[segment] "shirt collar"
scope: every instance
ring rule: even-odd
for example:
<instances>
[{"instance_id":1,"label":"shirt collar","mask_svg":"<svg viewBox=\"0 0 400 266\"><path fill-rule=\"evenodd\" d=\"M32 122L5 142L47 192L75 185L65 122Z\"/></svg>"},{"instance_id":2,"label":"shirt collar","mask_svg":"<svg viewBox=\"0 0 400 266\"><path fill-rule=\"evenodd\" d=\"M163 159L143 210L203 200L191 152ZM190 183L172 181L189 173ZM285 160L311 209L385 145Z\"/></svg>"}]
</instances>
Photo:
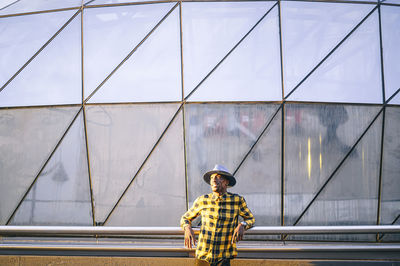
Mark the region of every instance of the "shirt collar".
<instances>
[{"instance_id":1,"label":"shirt collar","mask_svg":"<svg viewBox=\"0 0 400 266\"><path fill-rule=\"evenodd\" d=\"M226 199L227 195L227 192L225 192L222 196L218 196L214 193L212 193L212 198L213 200L217 200Z\"/></svg>"}]
</instances>

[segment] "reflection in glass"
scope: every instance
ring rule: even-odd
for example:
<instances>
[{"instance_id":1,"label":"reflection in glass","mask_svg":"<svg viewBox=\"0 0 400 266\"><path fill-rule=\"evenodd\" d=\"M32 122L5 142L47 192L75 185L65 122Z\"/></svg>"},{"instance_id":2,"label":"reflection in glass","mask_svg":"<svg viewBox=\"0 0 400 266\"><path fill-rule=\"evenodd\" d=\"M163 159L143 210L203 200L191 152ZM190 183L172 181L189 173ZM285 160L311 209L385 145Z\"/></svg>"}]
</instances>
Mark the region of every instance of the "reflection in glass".
<instances>
[{"instance_id":1,"label":"reflection in glass","mask_svg":"<svg viewBox=\"0 0 400 266\"><path fill-rule=\"evenodd\" d=\"M360 136L371 122L373 118L379 111L379 107L367 106L303 104L286 104L285 137L285 200L284 204L285 216L285 225L292 225L322 185L332 173ZM363 155L359 150L355 150L352 156L360 159Z\"/></svg>"},{"instance_id":2,"label":"reflection in glass","mask_svg":"<svg viewBox=\"0 0 400 266\"><path fill-rule=\"evenodd\" d=\"M91 173L93 186L93 195L95 203L95 218L97 222L103 222L108 214L119 198L165 129L179 107L177 104L149 104L147 105L104 105L86 106L88 141L90 160Z\"/></svg>"},{"instance_id":3,"label":"reflection in glass","mask_svg":"<svg viewBox=\"0 0 400 266\"><path fill-rule=\"evenodd\" d=\"M85 135L83 125L83 116L82 112L75 121L42 172L17 211L10 223L12 225L92 225L92 208L91 203L85 139Z\"/></svg>"},{"instance_id":4,"label":"reflection in glass","mask_svg":"<svg viewBox=\"0 0 400 266\"><path fill-rule=\"evenodd\" d=\"M163 4L141 5L101 8L89 8L84 10L84 21L83 26L84 42L85 98L87 98L93 91L123 60L140 42L174 5L170 3Z\"/></svg>"},{"instance_id":5,"label":"reflection in glass","mask_svg":"<svg viewBox=\"0 0 400 266\"><path fill-rule=\"evenodd\" d=\"M278 13L277 5L244 40L200 86L188 100L192 101L272 101L281 100L282 94L280 76L280 59Z\"/></svg>"},{"instance_id":6,"label":"reflection in glass","mask_svg":"<svg viewBox=\"0 0 400 266\"><path fill-rule=\"evenodd\" d=\"M80 16L76 16L34 59L10 82L0 93L0 106L19 106L42 105L69 104L82 103L81 59L81 44L80 27L81 25Z\"/></svg>"},{"instance_id":7,"label":"reflection in glass","mask_svg":"<svg viewBox=\"0 0 400 266\"><path fill-rule=\"evenodd\" d=\"M281 225L281 145L281 111L279 111L254 148L239 169L236 175L237 185L228 191L244 196L249 207L256 218L256 226L277 226Z\"/></svg>"},{"instance_id":8,"label":"reflection in glass","mask_svg":"<svg viewBox=\"0 0 400 266\"><path fill-rule=\"evenodd\" d=\"M108 226L179 226L180 217L186 210L185 197L186 199L185 178L184 151L182 123L182 112L180 112L152 154L115 210L106 224Z\"/></svg>"},{"instance_id":9,"label":"reflection in glass","mask_svg":"<svg viewBox=\"0 0 400 266\"><path fill-rule=\"evenodd\" d=\"M16 207L18 203L34 179L72 120L74 115L78 112L78 107L71 107L69 108L40 108L18 109L1 109L0 112L0 210L0 225L4 225Z\"/></svg>"},{"instance_id":10,"label":"reflection in glass","mask_svg":"<svg viewBox=\"0 0 400 266\"><path fill-rule=\"evenodd\" d=\"M269 105L263 104L188 104L185 108L185 113L187 165L189 188L189 205L191 205L197 196L210 192L210 187L202 179L203 174L213 168L215 164L222 164L233 173L244 157L261 133L278 107L278 105L273 104Z\"/></svg>"},{"instance_id":11,"label":"reflection in glass","mask_svg":"<svg viewBox=\"0 0 400 266\"><path fill-rule=\"evenodd\" d=\"M289 97L288 100L301 101L311 101L363 103L382 103L382 86L381 77L379 27L379 20L378 11L375 10L350 36L339 48L324 61Z\"/></svg>"},{"instance_id":12,"label":"reflection in glass","mask_svg":"<svg viewBox=\"0 0 400 266\"><path fill-rule=\"evenodd\" d=\"M185 96L187 96L199 83L221 60L274 4L274 2L208 2L196 3L184 2L182 5L182 31L183 60L185 84Z\"/></svg>"},{"instance_id":13,"label":"reflection in glass","mask_svg":"<svg viewBox=\"0 0 400 266\"><path fill-rule=\"evenodd\" d=\"M74 13L74 11L66 11L62 12L51 13L12 17L0 18L0 88L27 62L58 30Z\"/></svg>"},{"instance_id":14,"label":"reflection in glass","mask_svg":"<svg viewBox=\"0 0 400 266\"><path fill-rule=\"evenodd\" d=\"M0 3L0 15L5 15L21 13L30 12L35 12L49 10L65 8L76 7L81 7L81 0L53 0L49 1L45 0L5 0Z\"/></svg>"}]
</instances>

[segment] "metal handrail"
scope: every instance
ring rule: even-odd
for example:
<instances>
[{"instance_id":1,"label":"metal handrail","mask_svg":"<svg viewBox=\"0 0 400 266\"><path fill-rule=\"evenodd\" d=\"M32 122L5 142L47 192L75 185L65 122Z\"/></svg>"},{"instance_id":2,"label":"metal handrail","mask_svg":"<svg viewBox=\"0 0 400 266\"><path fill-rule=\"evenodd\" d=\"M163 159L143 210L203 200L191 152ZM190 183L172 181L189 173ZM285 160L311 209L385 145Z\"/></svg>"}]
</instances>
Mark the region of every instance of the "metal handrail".
<instances>
[{"instance_id":1,"label":"metal handrail","mask_svg":"<svg viewBox=\"0 0 400 266\"><path fill-rule=\"evenodd\" d=\"M21 236L42 235L51 236L55 235L74 236L81 236L94 235L99 236L122 235L183 235L183 230L179 227L116 227L100 226L96 227L92 226L0 226L0 236ZM364 234L373 234L400 233L400 225L356 225L354 226L267 226L260 226L254 227L246 231L246 234L251 235L255 235L306 234ZM198 228L194 228L195 233L198 234L199 230Z\"/></svg>"}]
</instances>

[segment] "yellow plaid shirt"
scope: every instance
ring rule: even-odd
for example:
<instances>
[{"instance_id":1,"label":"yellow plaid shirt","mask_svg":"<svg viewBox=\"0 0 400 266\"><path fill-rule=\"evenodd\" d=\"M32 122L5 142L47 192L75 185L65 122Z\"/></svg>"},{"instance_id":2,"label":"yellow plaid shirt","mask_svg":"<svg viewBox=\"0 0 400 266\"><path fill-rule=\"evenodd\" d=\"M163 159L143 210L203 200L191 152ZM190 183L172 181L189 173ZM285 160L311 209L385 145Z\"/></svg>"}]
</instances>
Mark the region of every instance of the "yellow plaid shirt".
<instances>
[{"instance_id":1,"label":"yellow plaid shirt","mask_svg":"<svg viewBox=\"0 0 400 266\"><path fill-rule=\"evenodd\" d=\"M196 258L207 261L210 263L214 263L224 258L234 258L237 254L236 242L232 244L232 238L234 231L238 224L238 217L242 216L247 225L246 230L254 225L255 219L248 207L243 197L238 195L227 192L223 195L219 197L212 193L198 197L191 208L181 217L181 227L183 228L187 225L191 225L192 220L201 214L201 225L199 237L196 250Z\"/></svg>"}]
</instances>

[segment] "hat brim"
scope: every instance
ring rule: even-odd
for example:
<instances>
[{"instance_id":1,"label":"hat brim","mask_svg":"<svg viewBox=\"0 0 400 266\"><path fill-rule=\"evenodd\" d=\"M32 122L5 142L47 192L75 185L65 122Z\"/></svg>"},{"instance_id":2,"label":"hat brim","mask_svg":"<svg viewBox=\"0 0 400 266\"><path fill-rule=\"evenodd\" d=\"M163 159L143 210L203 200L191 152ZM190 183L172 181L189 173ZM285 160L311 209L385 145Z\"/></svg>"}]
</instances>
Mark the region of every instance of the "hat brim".
<instances>
[{"instance_id":1,"label":"hat brim","mask_svg":"<svg viewBox=\"0 0 400 266\"><path fill-rule=\"evenodd\" d=\"M223 176L229 181L228 185L229 187L233 187L236 183L236 180L233 175L229 173L224 171L213 170L204 174L203 178L206 183L210 185L210 181L211 175L215 174L219 174Z\"/></svg>"}]
</instances>

